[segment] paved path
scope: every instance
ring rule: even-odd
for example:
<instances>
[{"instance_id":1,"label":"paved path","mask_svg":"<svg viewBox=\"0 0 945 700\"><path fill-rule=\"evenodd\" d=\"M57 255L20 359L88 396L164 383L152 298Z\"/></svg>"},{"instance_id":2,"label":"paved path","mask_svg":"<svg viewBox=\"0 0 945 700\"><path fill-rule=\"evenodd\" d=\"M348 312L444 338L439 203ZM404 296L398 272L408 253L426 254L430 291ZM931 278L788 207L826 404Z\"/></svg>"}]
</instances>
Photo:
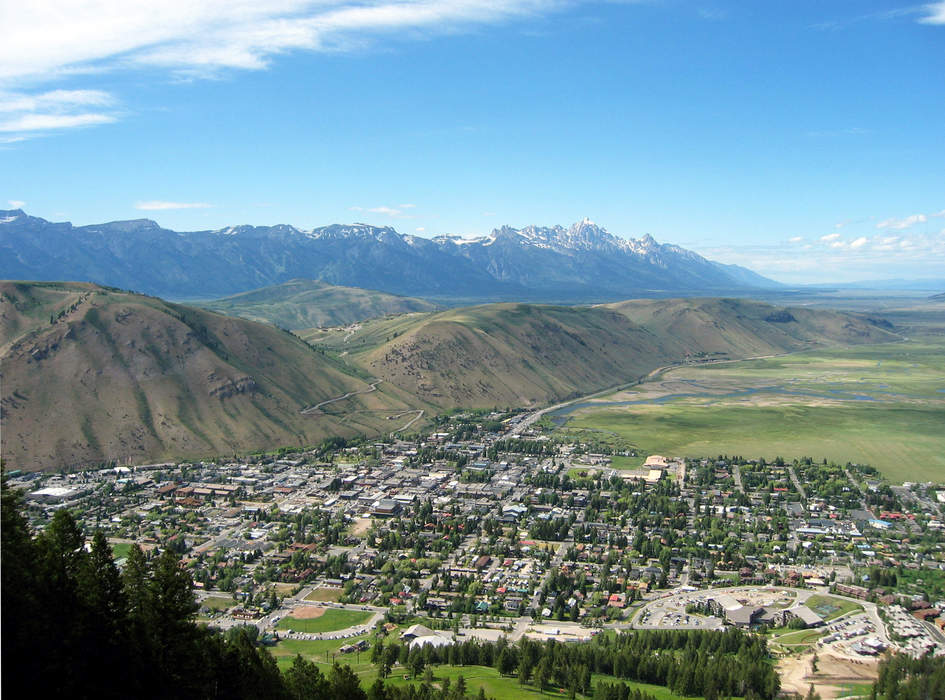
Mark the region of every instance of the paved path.
<instances>
[{"instance_id":1,"label":"paved path","mask_svg":"<svg viewBox=\"0 0 945 700\"><path fill-rule=\"evenodd\" d=\"M808 500L807 499L807 495L805 490L803 486L799 480L793 467L794 466L788 466L788 472L790 477L795 488L801 496L804 501Z\"/></svg>"},{"instance_id":2,"label":"paved path","mask_svg":"<svg viewBox=\"0 0 945 700\"><path fill-rule=\"evenodd\" d=\"M356 395L371 393L377 390L377 385L384 380L377 380L370 384L370 388L364 390L349 392L341 396L326 400L314 405L300 410L300 414L307 415L316 412L322 407L329 404L347 399Z\"/></svg>"},{"instance_id":3,"label":"paved path","mask_svg":"<svg viewBox=\"0 0 945 700\"><path fill-rule=\"evenodd\" d=\"M396 433L405 431L414 423L423 417L425 411L421 409L417 411L409 411L405 413L414 413L418 414L415 416L403 426L391 432L390 435L392 438ZM392 417L395 418L405 415L402 413Z\"/></svg>"}]
</instances>

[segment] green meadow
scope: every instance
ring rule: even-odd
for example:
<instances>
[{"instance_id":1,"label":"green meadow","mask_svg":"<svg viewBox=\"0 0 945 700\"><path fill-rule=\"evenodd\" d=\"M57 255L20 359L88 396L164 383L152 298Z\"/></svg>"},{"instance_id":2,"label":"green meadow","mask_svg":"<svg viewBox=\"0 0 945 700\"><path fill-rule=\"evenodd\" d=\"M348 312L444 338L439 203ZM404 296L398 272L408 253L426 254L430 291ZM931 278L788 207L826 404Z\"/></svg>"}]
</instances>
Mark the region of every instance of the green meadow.
<instances>
[{"instance_id":1,"label":"green meadow","mask_svg":"<svg viewBox=\"0 0 945 700\"><path fill-rule=\"evenodd\" d=\"M341 630L364 623L371 617L372 613L352 610L329 608L320 617L305 619L301 619L288 616L279 621L277 629L285 629L305 633L321 633Z\"/></svg>"},{"instance_id":2,"label":"green meadow","mask_svg":"<svg viewBox=\"0 0 945 700\"><path fill-rule=\"evenodd\" d=\"M826 349L770 358L712 365L676 368L634 388L599 400L600 405L578 409L561 429L562 433L607 435L644 452L680 456L735 454L747 457L823 458L840 463L851 462L871 464L892 480L945 480L945 343L925 341Z\"/></svg>"}]
</instances>

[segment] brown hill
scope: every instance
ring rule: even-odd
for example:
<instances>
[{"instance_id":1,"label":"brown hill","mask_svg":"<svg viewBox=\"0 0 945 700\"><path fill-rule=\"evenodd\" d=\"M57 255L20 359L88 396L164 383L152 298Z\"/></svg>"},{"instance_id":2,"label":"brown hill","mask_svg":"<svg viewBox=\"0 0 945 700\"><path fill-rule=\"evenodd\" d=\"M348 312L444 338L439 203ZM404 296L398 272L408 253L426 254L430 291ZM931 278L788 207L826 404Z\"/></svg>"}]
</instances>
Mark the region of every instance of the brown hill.
<instances>
[{"instance_id":1,"label":"brown hill","mask_svg":"<svg viewBox=\"0 0 945 700\"><path fill-rule=\"evenodd\" d=\"M166 302L153 298L80 283L4 283L0 283L0 356L2 360L2 453L8 467L33 470L83 466L109 460L157 460L165 458L217 455L288 445L312 444L329 435L351 435L385 428L383 410L408 407L388 386L332 405L348 413L346 419L320 411L301 413L302 408L348 393L368 390L370 385L324 354L314 351L294 335L269 326Z\"/></svg>"},{"instance_id":2,"label":"brown hill","mask_svg":"<svg viewBox=\"0 0 945 700\"><path fill-rule=\"evenodd\" d=\"M428 402L442 406L528 406L545 404L630 382L661 366L684 361L715 359L733 359L784 353L818 346L890 341L897 337L871 320L855 314L805 309L785 309L751 301L722 299L633 301L587 308L513 304L498 304L457 309L385 324L367 325L362 331L344 336L355 360L373 374ZM370 342L358 346L361 334Z\"/></svg>"}]
</instances>

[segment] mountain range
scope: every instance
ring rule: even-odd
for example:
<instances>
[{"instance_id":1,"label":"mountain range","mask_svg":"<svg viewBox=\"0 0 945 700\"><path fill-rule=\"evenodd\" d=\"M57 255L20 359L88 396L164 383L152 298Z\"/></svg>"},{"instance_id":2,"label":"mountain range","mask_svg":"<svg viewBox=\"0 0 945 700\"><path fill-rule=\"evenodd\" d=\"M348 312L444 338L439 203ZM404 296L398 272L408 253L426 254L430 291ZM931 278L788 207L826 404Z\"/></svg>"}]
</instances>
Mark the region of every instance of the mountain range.
<instances>
[{"instance_id":1,"label":"mountain range","mask_svg":"<svg viewBox=\"0 0 945 700\"><path fill-rule=\"evenodd\" d=\"M26 280L65 280L88 281L175 299L204 299L235 294L300 278L438 300L495 301L499 300L571 302L620 300L633 296L728 295L780 285L745 268L713 262L678 246L659 243L648 234L638 239L619 238L587 219L569 226L500 228L485 236L467 239L446 235L428 239L366 224L332 225L306 230L284 225L254 227L245 225L205 231L175 232L146 219L79 226L30 216L19 210L0 210L0 278Z\"/></svg>"}]
</instances>

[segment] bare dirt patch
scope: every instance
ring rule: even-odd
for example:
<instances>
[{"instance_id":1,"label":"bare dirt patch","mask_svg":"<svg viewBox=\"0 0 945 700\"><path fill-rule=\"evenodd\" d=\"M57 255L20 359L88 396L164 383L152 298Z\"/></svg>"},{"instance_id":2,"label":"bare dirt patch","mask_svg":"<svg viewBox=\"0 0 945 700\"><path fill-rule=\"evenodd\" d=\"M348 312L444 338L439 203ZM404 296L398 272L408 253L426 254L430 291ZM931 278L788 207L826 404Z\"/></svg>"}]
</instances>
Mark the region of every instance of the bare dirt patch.
<instances>
[{"instance_id":1,"label":"bare dirt patch","mask_svg":"<svg viewBox=\"0 0 945 700\"><path fill-rule=\"evenodd\" d=\"M783 659L777 664L780 673L782 690L797 692L802 696L806 694L811 684L824 700L841 697L844 687L852 683L871 683L877 676L878 662L874 659L851 659L822 653L818 655L817 671L813 673L811 662L813 654L807 654Z\"/></svg>"},{"instance_id":2,"label":"bare dirt patch","mask_svg":"<svg viewBox=\"0 0 945 700\"><path fill-rule=\"evenodd\" d=\"M313 619L321 617L325 614L326 608L311 606L300 606L295 608L290 617L297 619Z\"/></svg>"},{"instance_id":3,"label":"bare dirt patch","mask_svg":"<svg viewBox=\"0 0 945 700\"><path fill-rule=\"evenodd\" d=\"M372 522L372 518L360 518L354 522L351 528L351 533L353 536L360 537L365 535L370 529Z\"/></svg>"}]
</instances>

